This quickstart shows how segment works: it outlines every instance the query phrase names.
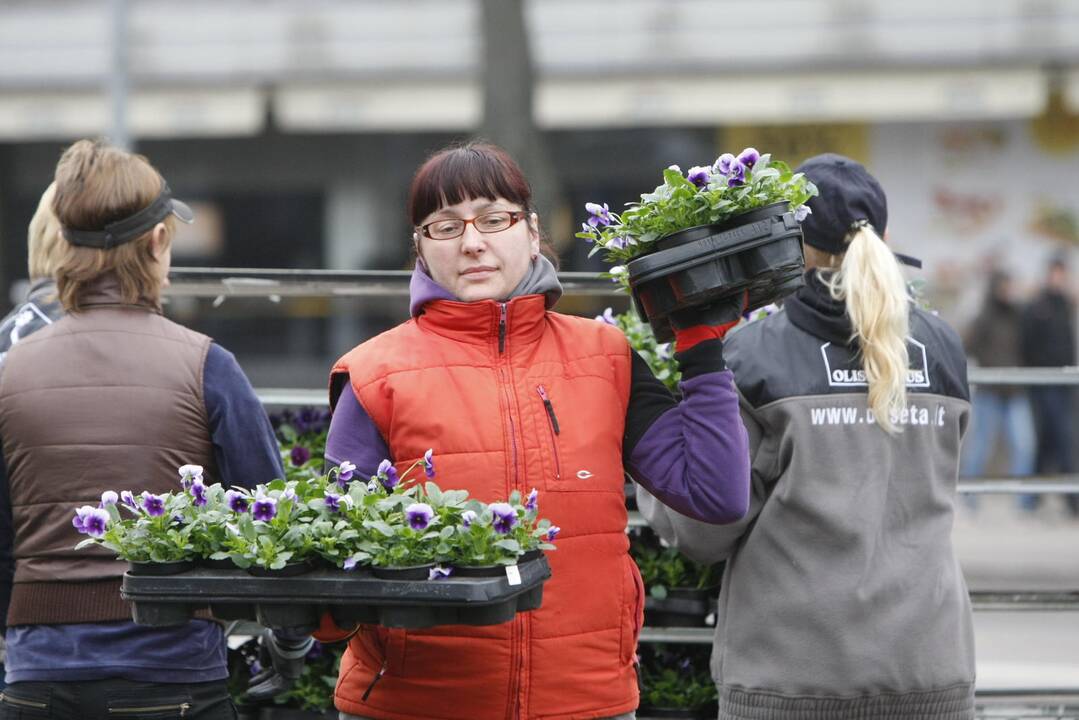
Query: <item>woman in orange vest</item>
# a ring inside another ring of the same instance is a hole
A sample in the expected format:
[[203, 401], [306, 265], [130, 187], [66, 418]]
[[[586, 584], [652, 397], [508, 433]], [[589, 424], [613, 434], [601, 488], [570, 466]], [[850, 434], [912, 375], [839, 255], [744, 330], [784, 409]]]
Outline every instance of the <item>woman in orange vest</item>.
[[723, 362], [722, 339], [729, 326], [691, 328], [676, 337], [684, 397], [676, 402], [615, 326], [551, 311], [562, 292], [553, 263], [546, 257], [528, 183], [517, 164], [501, 149], [483, 143], [436, 152], [416, 172], [407, 201], [418, 259], [411, 281], [411, 319], [357, 346], [338, 361], [331, 372], [332, 421], [326, 447], [327, 463], [352, 462], [360, 475], [373, 476], [383, 458], [404, 469], [434, 447], [440, 486], [464, 490], [485, 502], [537, 489], [544, 515], [561, 528], [542, 607], [501, 625], [486, 627], [443, 626], [417, 632], [361, 625], [342, 660], [335, 702], [344, 720], [462, 720], [632, 718], [639, 699], [634, 663], [645, 598], [639, 573], [627, 550], [624, 471], [676, 511], [709, 523], [731, 523], [746, 513], [749, 483], [747, 438], [731, 376]]

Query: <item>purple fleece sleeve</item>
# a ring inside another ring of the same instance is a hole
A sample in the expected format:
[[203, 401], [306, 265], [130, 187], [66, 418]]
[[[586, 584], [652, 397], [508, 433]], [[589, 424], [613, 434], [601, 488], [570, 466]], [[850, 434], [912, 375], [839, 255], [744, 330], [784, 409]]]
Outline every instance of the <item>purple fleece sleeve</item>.
[[[721, 357], [709, 373], [700, 367], [689, 368], [683, 361], [682, 401], [653, 418], [635, 441], [628, 455], [627, 468], [634, 479], [665, 505], [691, 518], [714, 524], [727, 524], [741, 519], [748, 510], [750, 477], [748, 435], [740, 416], [739, 403], [731, 372], [723, 368]], [[717, 351], [703, 349], [694, 360], [701, 360]], [[635, 377], [630, 413], [638, 384]]]
[[373, 421], [362, 406], [351, 388], [346, 385], [333, 409], [333, 413], [326, 441], [325, 456], [327, 465], [337, 465], [346, 460], [357, 466], [357, 474], [366, 478], [375, 475], [378, 467], [383, 459], [391, 459], [388, 448]]

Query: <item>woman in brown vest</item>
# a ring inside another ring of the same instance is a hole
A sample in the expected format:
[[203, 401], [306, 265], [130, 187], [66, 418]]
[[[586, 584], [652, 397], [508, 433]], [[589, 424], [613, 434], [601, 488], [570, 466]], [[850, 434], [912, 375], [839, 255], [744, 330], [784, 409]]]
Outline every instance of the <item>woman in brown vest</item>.
[[167, 282], [176, 219], [192, 222], [191, 208], [175, 200], [158, 172], [145, 158], [85, 139], [68, 148], [58, 164], [53, 208], [66, 241], [55, 275], [65, 316], [14, 345], [0, 369], [0, 608], [6, 615], [7, 687], [0, 697], [0, 717], [88, 718], [167, 716], [235, 718], [226, 685], [226, 649], [221, 626], [205, 619], [168, 629], [136, 626], [118, 592], [125, 566], [104, 552], [74, 551], [79, 538], [70, 520], [74, 506], [97, 503], [105, 490], [161, 493], [175, 488], [181, 464], [202, 464], [208, 482], [248, 486], [284, 475], [269, 420], [234, 357], [209, 338], [165, 319], [160, 310], [161, 289]]

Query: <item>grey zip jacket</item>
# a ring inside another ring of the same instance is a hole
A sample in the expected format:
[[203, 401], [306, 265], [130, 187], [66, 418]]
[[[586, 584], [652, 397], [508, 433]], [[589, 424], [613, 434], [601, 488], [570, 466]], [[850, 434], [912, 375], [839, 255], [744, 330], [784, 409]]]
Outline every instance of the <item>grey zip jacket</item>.
[[750, 441], [752, 494], [749, 512], [741, 522], [725, 526], [707, 525], [678, 514], [638, 489], [639, 507], [646, 520], [663, 538], [700, 563], [727, 560], [718, 610], [712, 669], [720, 694], [719, 717], [736, 720], [966, 720], [974, 717], [975, 656], [969, 595], [951, 542], [961, 439], [967, 428], [970, 410], [965, 358], [958, 335], [935, 315], [911, 308], [907, 410], [894, 419], [903, 432], [892, 437], [877, 427], [867, 406], [867, 388], [843, 305], [831, 299], [813, 272], [804, 287], [789, 298], [783, 311], [737, 330], [728, 340], [723, 354], [734, 373]]

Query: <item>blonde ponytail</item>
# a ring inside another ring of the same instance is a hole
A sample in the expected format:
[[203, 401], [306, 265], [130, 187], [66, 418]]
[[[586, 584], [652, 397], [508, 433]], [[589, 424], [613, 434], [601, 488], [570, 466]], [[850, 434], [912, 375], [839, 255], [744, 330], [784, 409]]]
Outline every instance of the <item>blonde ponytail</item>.
[[868, 403], [880, 427], [890, 434], [900, 432], [891, 416], [907, 407], [906, 389], [909, 361], [906, 339], [909, 333], [909, 298], [905, 281], [898, 262], [884, 242], [868, 224], [862, 224], [851, 231], [847, 238], [847, 248], [837, 272], [829, 278], [822, 278], [835, 299], [843, 301], [861, 350], [863, 367], [868, 383]]

